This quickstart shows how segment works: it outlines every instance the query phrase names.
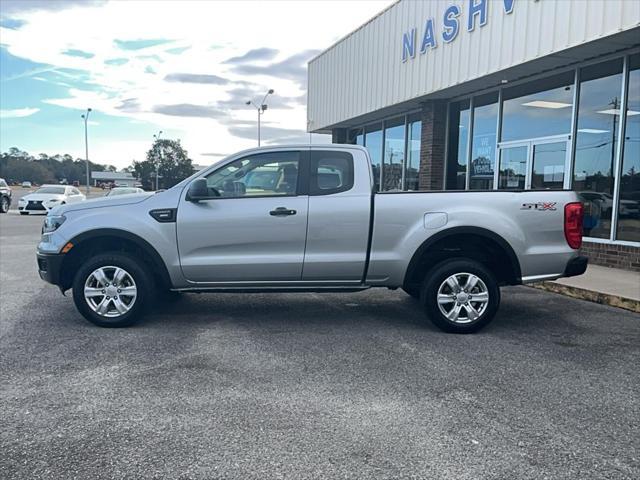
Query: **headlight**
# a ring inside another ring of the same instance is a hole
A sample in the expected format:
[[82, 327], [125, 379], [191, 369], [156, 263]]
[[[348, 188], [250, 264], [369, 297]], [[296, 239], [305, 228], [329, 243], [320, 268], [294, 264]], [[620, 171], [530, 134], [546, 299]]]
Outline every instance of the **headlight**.
[[19, 204], [23, 204], [27, 202], [25, 199], [21, 198], [19, 200]]
[[50, 203], [56, 203], [61, 201], [58, 199], [51, 199], [47, 202]]
[[44, 223], [42, 229], [42, 234], [54, 232], [56, 230], [63, 224], [66, 219], [65, 215], [53, 215], [45, 217]]

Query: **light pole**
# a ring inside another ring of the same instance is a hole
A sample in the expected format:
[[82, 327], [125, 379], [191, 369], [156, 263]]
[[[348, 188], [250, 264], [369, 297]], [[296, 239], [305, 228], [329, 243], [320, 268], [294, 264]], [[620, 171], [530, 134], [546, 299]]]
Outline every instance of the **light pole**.
[[[158, 144], [160, 151], [160, 157], [158, 161], [156, 163], [156, 186], [155, 190], [159, 190], [159, 168], [160, 162], [162, 159], [162, 147], [160, 143], [158, 143]], [[160, 136], [164, 132], [160, 130], [158, 133], [153, 135], [155, 141], [159, 142], [160, 140]]]
[[261, 143], [261, 116], [267, 109], [266, 98], [267, 100], [268, 95], [275, 93], [273, 89], [269, 89], [265, 95], [262, 101], [258, 106], [251, 100], [247, 101], [245, 105], [252, 105], [257, 110], [258, 116], [258, 148]]
[[86, 171], [86, 192], [88, 197], [90, 191], [90, 174], [89, 167], [88, 144], [88, 119], [89, 115], [92, 110], [91, 108], [87, 108], [86, 114], [82, 114], [80, 117], [84, 119], [85, 139], [85, 149]]

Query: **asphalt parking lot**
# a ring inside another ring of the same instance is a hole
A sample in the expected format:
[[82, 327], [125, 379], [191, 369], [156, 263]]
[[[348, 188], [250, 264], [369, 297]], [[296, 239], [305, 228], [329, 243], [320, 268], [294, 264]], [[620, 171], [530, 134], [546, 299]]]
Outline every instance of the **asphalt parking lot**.
[[502, 307], [495, 321], [479, 334], [467, 336], [446, 335], [425, 322], [418, 304], [402, 292], [375, 290], [354, 294], [188, 295], [174, 303], [161, 304], [140, 324], [130, 329], [99, 329], [82, 320], [71, 300], [38, 279], [34, 254], [42, 218], [12, 214], [0, 215], [0, 400], [0, 478], [256, 478], [440, 478], [463, 479], [498, 478], [589, 478], [638, 479], [640, 474], [640, 315], [524, 287], [504, 288]]

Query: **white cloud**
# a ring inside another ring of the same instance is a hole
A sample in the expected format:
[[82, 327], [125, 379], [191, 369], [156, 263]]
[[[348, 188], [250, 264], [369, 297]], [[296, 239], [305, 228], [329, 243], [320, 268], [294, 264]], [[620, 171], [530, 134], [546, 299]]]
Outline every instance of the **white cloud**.
[[[17, 30], [0, 29], [0, 35], [10, 54], [47, 65], [49, 74], [65, 76], [64, 83], [73, 84], [65, 98], [45, 98], [45, 103], [80, 111], [90, 107], [96, 112], [121, 117], [123, 130], [132, 122], [142, 122], [161, 130], [175, 132], [196, 163], [211, 163], [212, 157], [201, 154], [208, 152], [230, 152], [253, 146], [256, 140], [247, 137], [248, 125], [256, 125], [256, 111], [243, 105], [249, 95], [258, 102], [268, 87], [275, 90], [272, 107], [264, 115], [272, 134], [297, 130], [301, 139], [306, 129], [306, 105], [301, 102], [304, 94], [303, 75], [291, 70], [290, 58], [296, 61], [302, 52], [312, 52], [324, 49], [383, 9], [390, 1], [304, 1], [235, 2], [171, 1], [154, 2], [152, 9], [147, 1], [130, 0], [54, 11], [28, 11], [14, 14], [26, 23]], [[104, 154], [110, 157], [93, 160], [123, 166], [132, 158], [141, 159], [149, 145], [149, 138], [139, 142], [121, 141], [117, 138], [98, 139], [105, 142]], [[153, 40], [170, 39], [171, 41], [136, 50], [123, 49], [119, 41]], [[69, 50], [79, 50], [93, 54], [92, 58], [64, 55]], [[177, 107], [200, 114], [195, 116], [176, 116]], [[238, 68], [238, 62], [251, 51], [247, 69]], [[265, 142], [276, 141], [276, 137], [263, 137]], [[47, 68], [37, 72], [39, 80]], [[238, 122], [244, 122], [244, 128], [238, 128]], [[60, 84], [60, 77], [50, 80]], [[190, 110], [184, 106], [198, 106]], [[236, 137], [231, 132], [244, 134]]]
[[20, 109], [4, 109], [0, 110], [0, 118], [16, 118], [27, 117], [32, 115], [36, 113], [41, 109], [38, 108], [24, 108]]

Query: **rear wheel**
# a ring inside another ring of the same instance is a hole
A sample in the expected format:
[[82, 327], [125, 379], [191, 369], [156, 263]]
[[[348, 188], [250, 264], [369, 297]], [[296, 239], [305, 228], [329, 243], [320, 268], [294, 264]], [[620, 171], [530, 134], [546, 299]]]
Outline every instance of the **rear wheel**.
[[129, 326], [141, 317], [145, 310], [153, 289], [153, 278], [147, 274], [143, 264], [138, 260], [127, 254], [113, 252], [97, 255], [91, 258], [80, 267], [73, 281], [73, 297], [75, 305], [83, 316], [92, 323], [104, 327], [120, 327]]
[[457, 259], [443, 262], [435, 266], [426, 276], [421, 293], [421, 300], [431, 321], [439, 328], [445, 331], [453, 333], [473, 333], [487, 325], [494, 317], [500, 302], [500, 290], [493, 274], [483, 265], [473, 260], [467, 259]]
[[0, 213], [7, 213], [10, 205], [8, 197], [4, 196], [2, 196], [0, 202]]

